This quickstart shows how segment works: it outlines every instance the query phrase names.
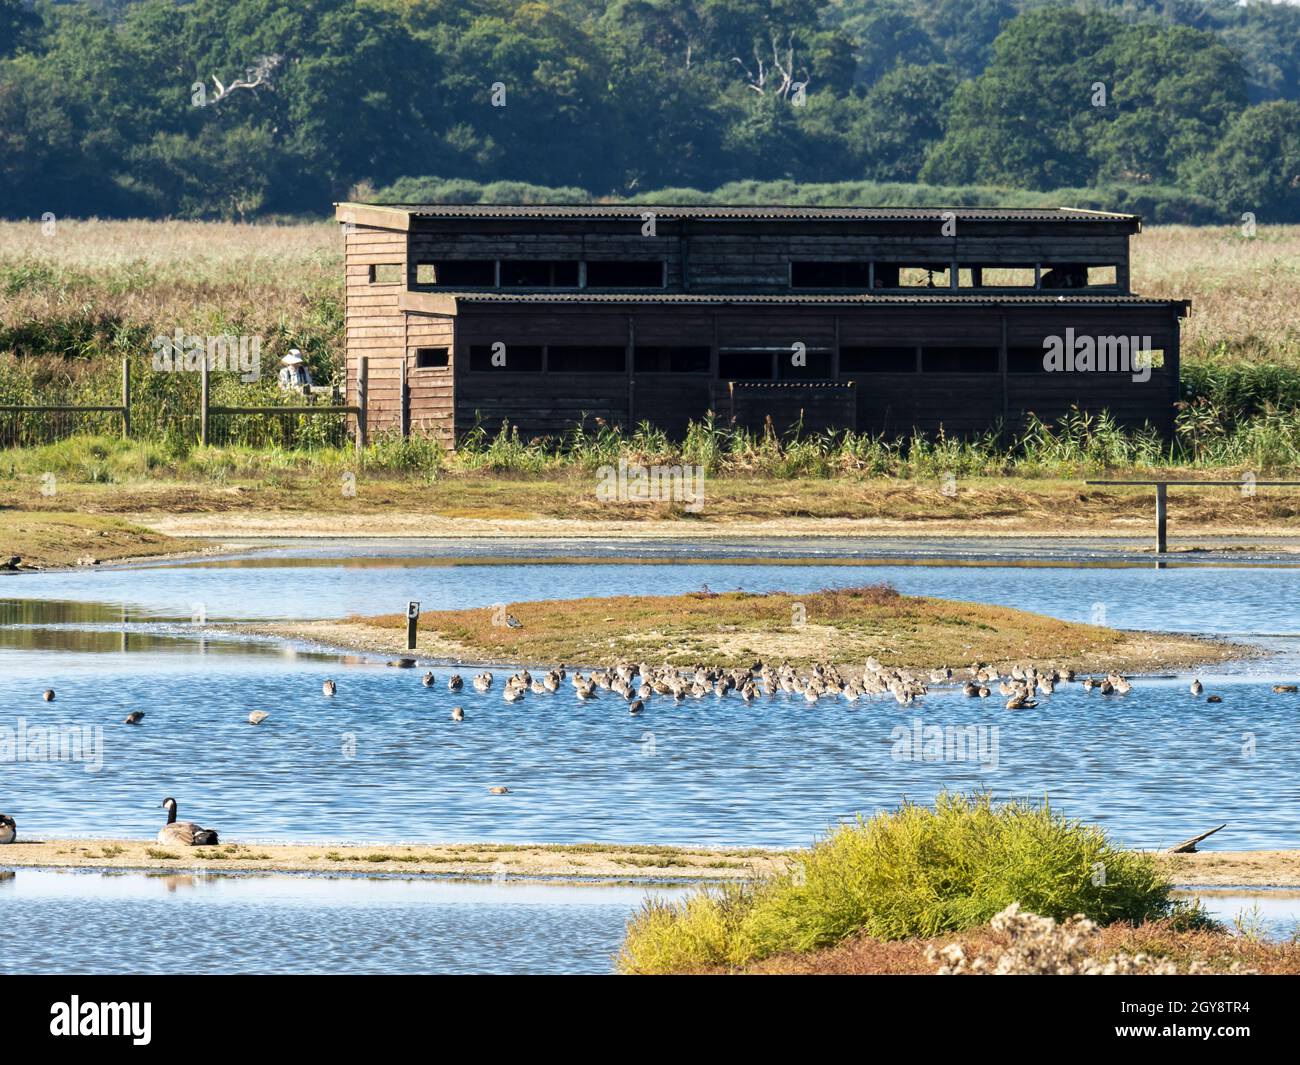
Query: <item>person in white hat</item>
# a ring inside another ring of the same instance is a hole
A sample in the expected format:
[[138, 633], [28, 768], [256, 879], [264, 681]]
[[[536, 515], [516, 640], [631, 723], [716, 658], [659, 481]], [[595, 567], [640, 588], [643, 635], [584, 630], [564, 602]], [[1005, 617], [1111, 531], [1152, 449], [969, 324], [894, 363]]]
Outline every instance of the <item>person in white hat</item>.
[[298, 390], [313, 383], [310, 371], [303, 359], [300, 350], [293, 347], [281, 360], [282, 367], [278, 375], [279, 387], [283, 390]]

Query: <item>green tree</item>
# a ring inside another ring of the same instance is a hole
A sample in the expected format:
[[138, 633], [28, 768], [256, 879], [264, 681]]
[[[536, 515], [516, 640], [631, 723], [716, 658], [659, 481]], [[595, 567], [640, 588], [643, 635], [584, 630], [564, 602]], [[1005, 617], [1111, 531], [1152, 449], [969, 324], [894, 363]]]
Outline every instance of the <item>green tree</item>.
[[1261, 221], [1293, 221], [1300, 218], [1300, 104], [1292, 101], [1271, 101], [1246, 109], [1238, 115], [1217, 147], [1193, 166], [1189, 183], [1193, 189], [1212, 199], [1226, 211], [1235, 214], [1253, 211]]

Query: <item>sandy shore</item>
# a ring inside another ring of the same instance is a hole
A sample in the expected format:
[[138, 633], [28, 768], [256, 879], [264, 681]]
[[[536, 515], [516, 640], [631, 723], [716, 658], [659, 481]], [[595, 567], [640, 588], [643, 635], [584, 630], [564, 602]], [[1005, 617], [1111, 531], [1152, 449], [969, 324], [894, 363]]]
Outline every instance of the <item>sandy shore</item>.
[[[241, 510], [232, 512], [140, 513], [128, 515], [129, 519], [165, 535], [220, 538], [263, 537], [364, 538], [368, 537], [674, 539], [793, 537], [1002, 538], [1019, 537], [1049, 539], [1080, 535], [1090, 538], [1153, 538], [1153, 521], [1146, 515], [1108, 525], [1088, 522], [1082, 534], [1077, 525], [1047, 525], [1036, 517], [994, 517], [982, 519], [782, 518], [768, 521], [689, 519], [656, 520], [570, 519], [537, 517], [489, 519], [397, 511], [352, 514]], [[1172, 551], [1212, 548], [1228, 539], [1247, 537], [1287, 541], [1260, 546], [1281, 552], [1300, 552], [1295, 524], [1235, 524], [1186, 522], [1171, 530]]]
[[[663, 880], [705, 882], [751, 879], [783, 870], [789, 863], [789, 853], [777, 850], [690, 848], [604, 844], [554, 845], [518, 845], [473, 843], [426, 845], [359, 845], [226, 843], [217, 847], [183, 848], [136, 840], [87, 839], [26, 841], [21, 839], [0, 849], [0, 869], [25, 867], [227, 871], [307, 872], [319, 874], [367, 874], [434, 875], [475, 878], [522, 877], [562, 883], [596, 881]], [[1161, 855], [1177, 885], [1213, 887], [1300, 887], [1300, 850], [1262, 850], [1254, 851], [1207, 851], [1183, 855]]]
[[286, 871], [330, 874], [385, 873], [483, 878], [526, 877], [559, 882], [649, 880], [717, 881], [754, 878], [784, 869], [788, 858], [780, 851], [587, 844], [571, 845], [447, 844], [429, 845], [358, 845], [225, 843], [216, 847], [183, 848], [142, 841], [97, 839], [25, 841], [20, 840], [0, 848], [0, 868], [31, 867], [231, 871]]

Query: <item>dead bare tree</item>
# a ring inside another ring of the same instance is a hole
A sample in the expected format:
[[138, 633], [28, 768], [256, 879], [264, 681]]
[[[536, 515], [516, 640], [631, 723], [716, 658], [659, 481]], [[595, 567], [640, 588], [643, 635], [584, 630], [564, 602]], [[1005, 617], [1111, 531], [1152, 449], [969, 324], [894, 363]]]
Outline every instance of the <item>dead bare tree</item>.
[[[751, 70], [739, 57], [732, 57], [732, 61], [737, 63], [745, 73], [748, 80], [748, 87], [760, 95], [766, 95], [769, 91], [778, 98], [785, 99], [799, 86], [806, 88], [810, 79], [805, 67], [799, 69], [796, 76], [793, 34], [788, 34], [783, 57], [777, 34], [773, 32], [770, 38], [772, 55], [770, 70], [765, 63], [757, 42], [754, 47], [755, 70]], [[773, 71], [781, 77], [779, 83], [768, 85]]]
[[211, 77], [217, 91], [211, 102], [216, 103], [227, 97], [231, 93], [240, 89], [254, 89], [270, 84], [271, 77], [282, 61], [282, 55], [263, 55], [257, 59], [254, 66], [246, 69], [244, 77], [237, 79], [227, 86], [223, 84], [214, 73]]

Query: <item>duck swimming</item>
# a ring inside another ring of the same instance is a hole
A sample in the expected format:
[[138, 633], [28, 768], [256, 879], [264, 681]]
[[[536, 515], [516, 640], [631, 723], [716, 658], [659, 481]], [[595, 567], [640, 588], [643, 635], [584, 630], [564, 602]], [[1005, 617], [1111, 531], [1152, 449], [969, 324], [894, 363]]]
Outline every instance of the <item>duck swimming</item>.
[[448, 689], [452, 691], [460, 691], [463, 687], [463, 680], [459, 674], [453, 674], [448, 681]]
[[162, 807], [168, 810], [168, 821], [159, 832], [157, 838], [159, 843], [187, 846], [202, 846], [217, 845], [219, 841], [218, 834], [215, 830], [208, 830], [192, 822], [176, 821], [177, 805], [175, 798], [169, 797], [162, 802]]
[[422, 678], [422, 684], [426, 687], [434, 687], [436, 677], [432, 671], [428, 671]]
[[331, 679], [324, 680], [322, 687], [323, 695], [331, 697], [335, 695], [337, 690], [335, 681]]
[[124, 724], [133, 725], [139, 724], [143, 719], [146, 713], [142, 711], [134, 711], [129, 713], [124, 720]]
[[55, 691], [52, 689], [46, 689], [43, 694], [43, 701], [50, 702], [55, 700]]

